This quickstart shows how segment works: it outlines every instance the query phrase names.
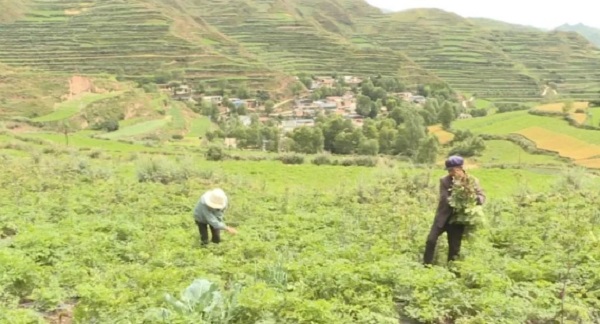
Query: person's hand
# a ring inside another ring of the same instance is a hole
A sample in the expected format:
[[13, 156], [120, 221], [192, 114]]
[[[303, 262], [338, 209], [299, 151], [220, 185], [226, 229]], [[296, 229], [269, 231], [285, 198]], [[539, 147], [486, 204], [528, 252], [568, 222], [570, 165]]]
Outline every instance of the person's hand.
[[236, 229], [231, 227], [227, 227], [226, 230], [231, 234], [236, 235], [238, 233]]

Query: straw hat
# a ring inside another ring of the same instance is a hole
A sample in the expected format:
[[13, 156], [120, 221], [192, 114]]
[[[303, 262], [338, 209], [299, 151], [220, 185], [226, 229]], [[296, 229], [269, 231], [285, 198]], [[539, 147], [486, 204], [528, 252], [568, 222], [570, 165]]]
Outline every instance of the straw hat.
[[227, 197], [223, 190], [219, 188], [217, 188], [207, 192], [206, 203], [209, 207], [216, 209], [222, 209], [226, 207], [227, 203]]

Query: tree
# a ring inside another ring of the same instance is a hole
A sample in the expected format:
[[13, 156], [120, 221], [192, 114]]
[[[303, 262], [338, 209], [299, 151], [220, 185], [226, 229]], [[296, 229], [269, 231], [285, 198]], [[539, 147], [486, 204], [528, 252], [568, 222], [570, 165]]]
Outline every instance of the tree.
[[377, 155], [379, 151], [379, 143], [377, 139], [371, 139], [363, 138], [360, 142], [358, 146], [357, 151], [359, 154], [366, 155]]
[[247, 88], [246, 85], [243, 84], [239, 86], [236, 91], [236, 96], [241, 99], [248, 99], [250, 96]]
[[434, 135], [429, 135], [420, 140], [419, 147], [415, 159], [414, 159], [416, 163], [434, 163], [436, 159], [438, 153], [439, 147], [439, 142], [438, 138]]
[[291, 86], [291, 90], [294, 96], [297, 96], [303, 89], [304, 88], [302, 83], [300, 82], [294, 82]]
[[357, 99], [356, 110], [357, 113], [362, 116], [365, 117], [369, 116], [371, 113], [372, 107], [372, 103], [371, 99], [367, 96], [361, 95], [359, 95]]
[[366, 119], [363, 124], [362, 127], [362, 131], [365, 137], [369, 139], [377, 139], [378, 137], [378, 132], [376, 122], [372, 119]]
[[360, 129], [356, 129], [354, 130], [347, 130], [336, 135], [333, 144], [333, 148], [334, 148], [333, 152], [339, 154], [352, 154], [357, 148], [359, 144], [364, 137]]
[[396, 143], [396, 147], [397, 153], [403, 154], [410, 157], [414, 157], [417, 153], [420, 141], [420, 140], [426, 136], [423, 118], [414, 110], [407, 110], [404, 118], [405, 120], [404, 127], [399, 129], [398, 137]]
[[290, 136], [294, 141], [294, 143], [292, 146], [292, 150], [296, 152], [312, 154], [321, 152], [323, 150], [324, 138], [323, 134], [321, 129], [317, 127], [300, 127], [295, 129]]
[[404, 113], [402, 108], [398, 106], [394, 108], [389, 112], [388, 117], [395, 121], [396, 125], [398, 125], [404, 122]]
[[201, 114], [207, 116], [213, 121], [217, 121], [220, 112], [218, 106], [214, 103], [204, 101], [201, 105]]
[[348, 119], [343, 119], [341, 116], [337, 115], [327, 120], [324, 124], [319, 124], [322, 129], [324, 137], [324, 149], [329, 151], [333, 151], [334, 147], [333, 143], [337, 135], [342, 132], [347, 130], [351, 131], [353, 127], [352, 122]]
[[378, 140], [379, 146], [379, 152], [386, 154], [393, 154], [395, 142], [398, 135], [397, 130], [393, 127], [385, 126], [379, 130], [379, 136]]
[[256, 96], [257, 94], [257, 97], [261, 102], [265, 102], [270, 99], [270, 94], [266, 91], [262, 90], [258, 90]]
[[563, 113], [566, 114], [567, 114], [573, 109], [574, 105], [572, 100], [569, 100], [565, 102], [562, 108]]
[[448, 102], [444, 102], [444, 103], [439, 114], [438, 119], [444, 129], [450, 129], [452, 121], [455, 119], [454, 111], [451, 104]]
[[275, 104], [273, 100], [267, 100], [265, 103], [265, 112], [267, 115], [272, 113], [274, 110], [274, 108]]
[[234, 109], [237, 115], [246, 115], [247, 113], [247, 106], [243, 103], [237, 106], [234, 106]]
[[65, 120], [60, 124], [59, 129], [59, 131], [64, 134], [65, 138], [65, 142], [66, 146], [69, 146], [69, 137], [68, 135], [74, 128], [69, 121]]

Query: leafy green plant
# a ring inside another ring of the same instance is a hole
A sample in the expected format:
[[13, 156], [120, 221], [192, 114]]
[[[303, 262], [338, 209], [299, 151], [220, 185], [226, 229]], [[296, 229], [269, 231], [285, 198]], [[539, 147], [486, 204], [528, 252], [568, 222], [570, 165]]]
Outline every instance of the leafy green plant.
[[215, 284], [205, 279], [195, 279], [186, 289], [182, 291], [179, 299], [169, 294], [164, 295], [169, 308], [162, 309], [162, 318], [169, 321], [176, 314], [181, 318], [191, 320], [202, 323], [232, 323], [237, 306], [237, 296], [239, 293], [239, 287], [230, 293], [226, 294], [222, 293]]
[[453, 210], [453, 214], [450, 223], [462, 224], [466, 226], [466, 231], [470, 232], [478, 227], [483, 225], [484, 221], [484, 216], [483, 207], [478, 203], [475, 185], [476, 185], [477, 179], [466, 172], [464, 178], [453, 178], [451, 189], [450, 187], [451, 194], [449, 198], [449, 203]]

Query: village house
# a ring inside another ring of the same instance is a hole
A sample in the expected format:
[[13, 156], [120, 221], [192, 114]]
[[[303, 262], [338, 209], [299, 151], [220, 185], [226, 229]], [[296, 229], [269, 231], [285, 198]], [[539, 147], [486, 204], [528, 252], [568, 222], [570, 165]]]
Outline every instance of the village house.
[[426, 102], [426, 98], [423, 96], [413, 96], [410, 98], [410, 102], [418, 104], [424, 104]]
[[201, 98], [204, 102], [213, 103], [211, 104], [221, 105], [223, 97], [221, 96], [205, 96]]
[[321, 100], [313, 102], [321, 109], [328, 110], [337, 109], [337, 107], [338, 107], [336, 102], [332, 102], [327, 100]]
[[352, 120], [351, 121], [353, 126], [356, 127], [362, 127], [364, 121], [364, 117], [360, 115], [356, 114], [346, 114], [345, 113], [344, 118]]
[[229, 101], [232, 105], [233, 104], [236, 108], [241, 106], [242, 105], [246, 102], [238, 98], [230, 98]]
[[286, 120], [282, 121], [280, 128], [282, 129], [284, 133], [290, 132], [294, 130], [296, 128], [305, 126], [310, 127], [314, 127], [315, 123], [313, 119], [289, 119], [291, 120]]
[[187, 101], [193, 100], [192, 97], [192, 89], [187, 85], [180, 85], [176, 87], [173, 87], [173, 96], [172, 96], [174, 100]]
[[226, 148], [237, 148], [237, 139], [235, 138], [225, 138], [224, 140], [224, 144]]
[[402, 92], [395, 95], [402, 100], [406, 101], [410, 101], [413, 96], [414, 95], [410, 92]]
[[331, 88], [335, 87], [336, 83], [335, 79], [331, 77], [316, 77], [312, 82], [311, 86], [311, 90], [314, 90], [322, 87]]
[[245, 99], [244, 102], [247, 108], [254, 109], [258, 107], [258, 101], [255, 99]]
[[363, 80], [357, 77], [353, 76], [344, 76], [344, 83], [349, 86], [359, 86], [363, 81]]
[[251, 118], [252, 117], [243, 115], [238, 117], [241, 123], [245, 126], [250, 126], [251, 124]]

